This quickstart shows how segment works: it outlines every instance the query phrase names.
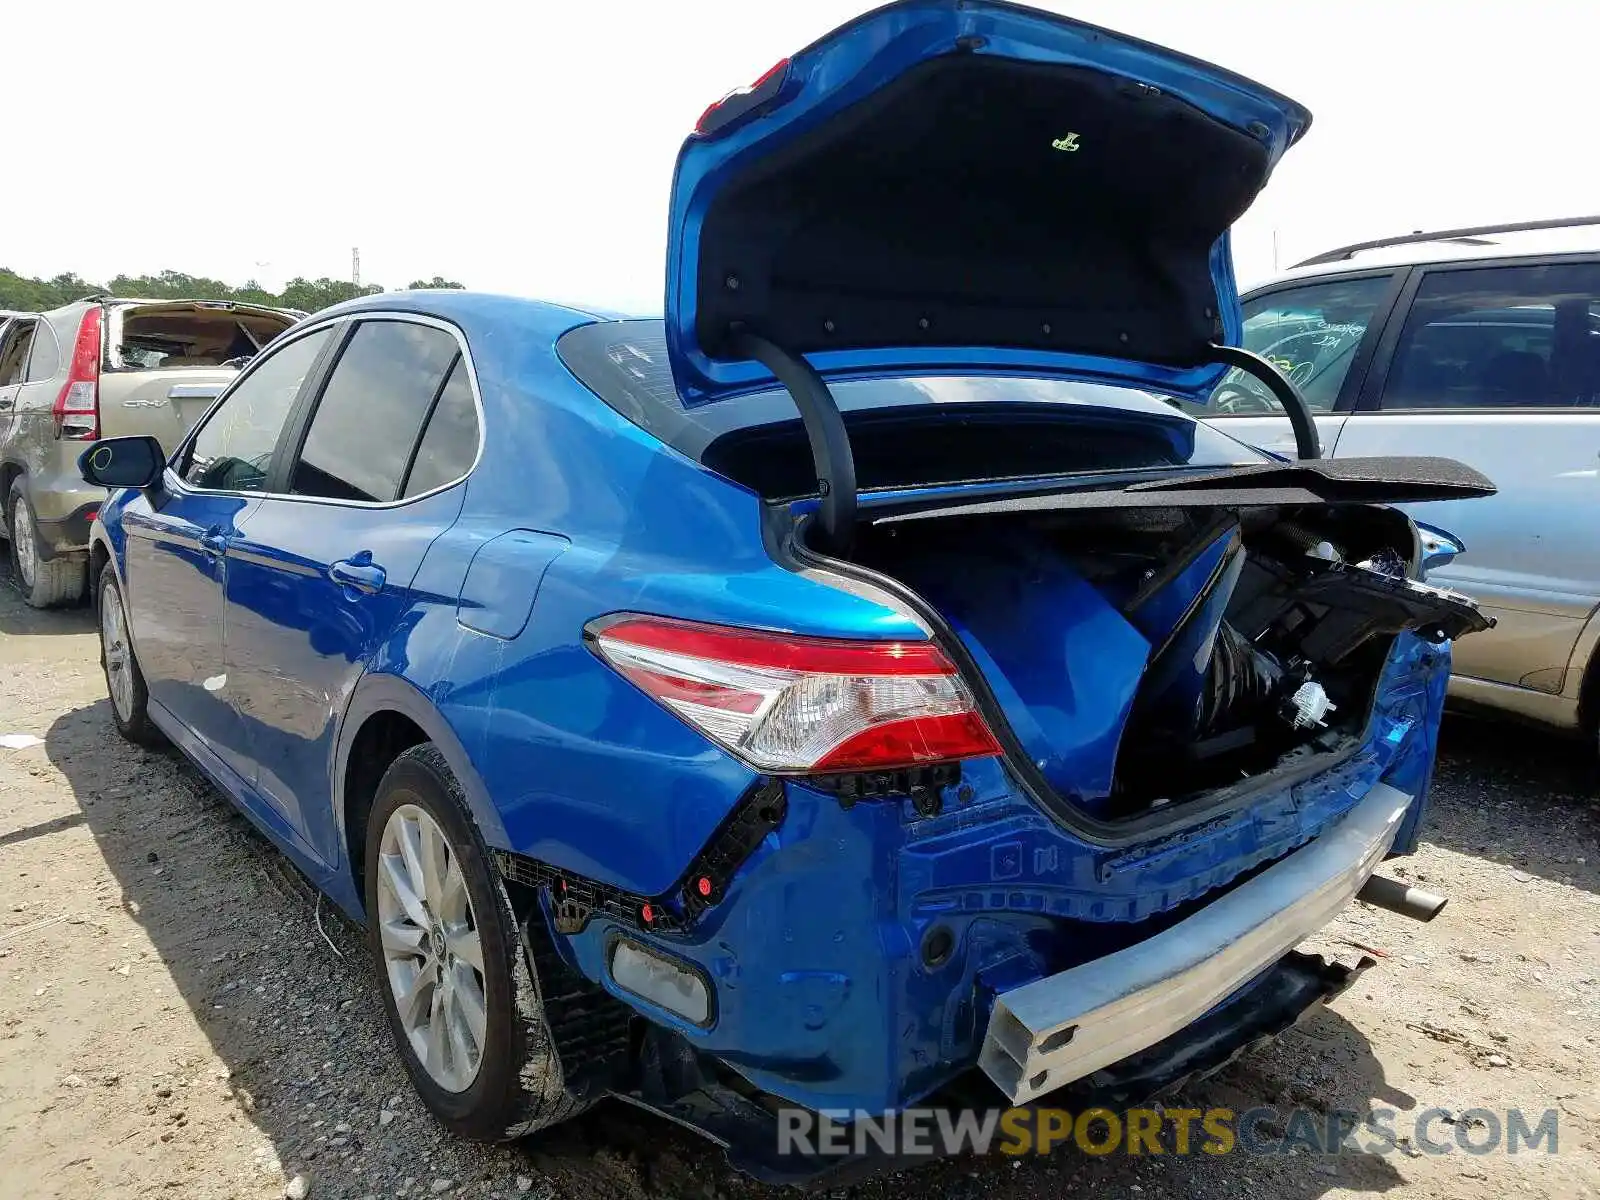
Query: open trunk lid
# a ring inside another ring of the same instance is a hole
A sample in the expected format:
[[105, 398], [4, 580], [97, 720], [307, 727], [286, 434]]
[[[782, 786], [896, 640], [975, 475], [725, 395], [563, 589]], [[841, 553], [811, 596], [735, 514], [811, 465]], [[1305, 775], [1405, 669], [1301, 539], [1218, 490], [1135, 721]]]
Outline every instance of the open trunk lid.
[[992, 0], [902, 0], [843, 25], [708, 111], [679, 154], [671, 201], [666, 308], [668, 349], [679, 394], [691, 406], [769, 386], [775, 376], [744, 340], [750, 334], [803, 359], [825, 379], [913, 372], [989, 371], [1131, 384], [1185, 397], [1204, 397], [1221, 372], [1210, 346], [1239, 339], [1239, 312], [1226, 232], [1311, 120], [1301, 105], [1234, 74], [1167, 50], [1058, 16]]

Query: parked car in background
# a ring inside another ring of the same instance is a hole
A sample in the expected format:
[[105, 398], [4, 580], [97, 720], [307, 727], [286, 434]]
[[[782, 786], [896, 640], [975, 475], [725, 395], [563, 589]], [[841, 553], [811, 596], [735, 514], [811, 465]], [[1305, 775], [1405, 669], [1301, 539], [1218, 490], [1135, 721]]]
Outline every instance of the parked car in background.
[[149, 434], [171, 449], [241, 366], [305, 314], [289, 310], [200, 300], [89, 299], [41, 314], [0, 316], [0, 533], [8, 537], [14, 581], [30, 605], [45, 607], [75, 603], [83, 596], [90, 526], [105, 492], [84, 482], [75, 463], [85, 443], [103, 436]]
[[112, 719], [132, 741], [172, 740], [368, 934], [368, 949], [401, 1059], [429, 1109], [460, 1134], [512, 1139], [616, 1094], [707, 1132], [766, 1179], [816, 1178], [842, 1165], [826, 1155], [782, 1154], [777, 1114], [786, 1107], [883, 1116], [964, 1085], [1016, 1104], [1109, 1080], [1139, 1097], [1214, 1068], [1350, 984], [1359, 970], [1293, 950], [1355, 896], [1386, 902], [1372, 872], [1418, 845], [1453, 640], [1484, 626], [1472, 602], [1424, 584], [1417, 528], [1386, 500], [1493, 492], [1481, 474], [1440, 460], [1283, 464], [1142, 393], [1206, 396], [1223, 372], [1214, 332], [1240, 329], [1224, 234], [1310, 120], [1297, 103], [1215, 67], [1053, 15], [982, 0], [908, 0], [859, 17], [708, 110], [680, 152], [671, 196], [665, 320], [620, 320], [532, 301], [445, 290], [372, 296], [322, 311], [270, 345], [172, 452], [144, 437], [86, 446], [80, 467], [114, 492], [94, 525], [92, 561]]
[[[1453, 701], [1529, 719], [1594, 740], [1600, 732], [1600, 510], [1600, 216], [1419, 233], [1337, 249], [1309, 260], [1243, 297], [1244, 344], [1290, 375], [1313, 408], [1325, 453], [1337, 459], [1378, 455], [1439, 454], [1468, 463], [1494, 480], [1499, 492], [1483, 502], [1432, 501], [1410, 507], [1413, 517], [1445, 527], [1463, 542], [1464, 552], [1429, 574], [1435, 582], [1473, 595], [1498, 626], [1461, 644], [1454, 656]], [[1234, 370], [1219, 385], [1207, 418], [1220, 431], [1275, 451], [1293, 453], [1291, 425], [1265, 387]]]

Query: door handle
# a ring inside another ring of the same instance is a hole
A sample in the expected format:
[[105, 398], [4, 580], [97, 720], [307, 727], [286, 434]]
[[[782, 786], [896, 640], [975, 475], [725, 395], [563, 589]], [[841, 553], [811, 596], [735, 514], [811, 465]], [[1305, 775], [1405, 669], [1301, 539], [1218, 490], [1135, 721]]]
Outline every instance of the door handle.
[[331, 580], [342, 587], [349, 587], [365, 593], [375, 593], [382, 589], [386, 580], [386, 573], [382, 567], [371, 562], [347, 559], [334, 562], [329, 567], [327, 573]]
[[210, 554], [220, 556], [226, 551], [226, 538], [218, 528], [213, 528], [202, 534], [199, 540], [201, 547]]
[[0, 411], [9, 411], [13, 406], [13, 402], [12, 398], [8, 397], [6, 398], [0, 399]]

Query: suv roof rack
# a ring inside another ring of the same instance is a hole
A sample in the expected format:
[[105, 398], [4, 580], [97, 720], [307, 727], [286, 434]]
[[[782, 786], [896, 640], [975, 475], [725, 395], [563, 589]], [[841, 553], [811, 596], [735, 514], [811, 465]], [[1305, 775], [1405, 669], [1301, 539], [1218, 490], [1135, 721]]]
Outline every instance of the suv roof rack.
[[1355, 243], [1319, 254], [1294, 264], [1291, 269], [1346, 260], [1363, 251], [1403, 245], [1439, 241], [1463, 240], [1467, 241], [1495, 234], [1600, 225], [1600, 215], [1569, 218], [1559, 218], [1460, 228], [1428, 232], [1416, 231], [1410, 234]]

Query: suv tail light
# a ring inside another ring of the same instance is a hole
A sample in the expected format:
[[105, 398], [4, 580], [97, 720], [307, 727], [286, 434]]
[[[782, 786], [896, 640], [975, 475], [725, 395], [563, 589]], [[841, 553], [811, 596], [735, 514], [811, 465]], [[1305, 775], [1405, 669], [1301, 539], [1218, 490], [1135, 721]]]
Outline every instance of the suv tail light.
[[98, 384], [100, 369], [103, 309], [98, 305], [93, 305], [84, 313], [79, 327], [66, 381], [54, 404], [53, 414], [56, 437], [79, 440], [93, 440], [99, 437], [99, 403]]
[[1001, 753], [954, 664], [931, 642], [857, 641], [769, 633], [648, 616], [624, 615], [593, 622], [587, 630], [599, 655], [653, 698], [732, 753], [763, 772], [792, 774], [891, 769]]

